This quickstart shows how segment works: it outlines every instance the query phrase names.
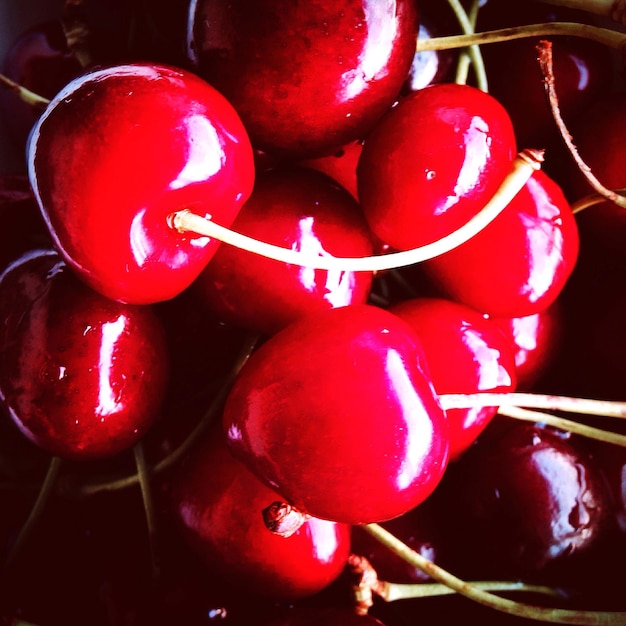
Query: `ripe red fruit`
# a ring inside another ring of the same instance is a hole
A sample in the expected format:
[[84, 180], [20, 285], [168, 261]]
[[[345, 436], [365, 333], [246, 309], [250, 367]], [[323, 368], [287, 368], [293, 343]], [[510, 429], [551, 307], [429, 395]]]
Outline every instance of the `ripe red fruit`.
[[362, 138], [372, 125], [394, 102], [411, 66], [418, 33], [418, 15], [414, 0], [398, 0], [392, 3], [368, 2], [361, 0], [344, 1], [339, 5], [331, 0], [321, 0], [315, 3], [289, 4], [275, 0], [239, 0], [227, 4], [214, 0], [200, 0], [190, 3], [188, 42], [190, 56], [196, 71], [225, 95], [240, 114], [255, 146], [267, 152], [295, 155], [303, 158], [328, 154], [345, 144]]
[[[493, 322], [468, 306], [441, 298], [411, 298], [388, 309], [409, 323], [418, 336], [426, 357], [435, 389], [439, 395], [448, 393], [507, 392], [516, 390], [517, 381], [513, 344]], [[488, 406], [464, 409], [450, 409], [446, 411], [450, 429], [450, 459], [457, 460], [470, 447], [496, 414], [497, 407]]]
[[273, 534], [264, 524], [262, 510], [281, 498], [264, 484], [233, 456], [227, 446], [225, 437], [219, 428], [208, 431], [176, 470], [167, 489], [169, 501], [182, 536], [206, 567], [228, 582], [257, 595], [268, 595], [275, 598], [292, 600], [314, 595], [332, 583], [343, 572], [350, 550], [350, 526], [313, 518], [307, 519], [294, 534], [284, 537]]
[[235, 111], [219, 92], [190, 72], [167, 66], [139, 63], [98, 69], [70, 82], [52, 101], [33, 131], [28, 152], [29, 177], [43, 214], [58, 247], [68, 264], [93, 288], [111, 299], [143, 305], [172, 298], [190, 285], [215, 252], [218, 242], [209, 238], [175, 231], [166, 220], [171, 212], [186, 208], [228, 227], [253, 188], [254, 160], [248, 137]]
[[534, 314], [552, 305], [562, 291], [576, 264], [579, 250], [579, 233], [575, 218], [560, 186], [543, 171], [536, 171], [507, 207], [486, 227], [467, 242], [448, 252], [424, 262], [423, 269], [446, 295], [491, 316], [504, 317], [520, 317]]
[[378, 122], [366, 138], [357, 169], [358, 195], [367, 220], [372, 230], [382, 241], [399, 250], [409, 249], [435, 241], [459, 228], [479, 211], [495, 192], [511, 168], [516, 151], [516, 145], [512, 123], [504, 107], [490, 95], [472, 86], [450, 83], [430, 85], [407, 95]]
[[74, 459], [89, 459], [109, 457], [128, 448], [140, 439], [157, 417], [170, 373], [163, 329], [151, 308], [123, 304], [105, 298], [79, 281], [54, 251], [39, 251], [26, 255], [10, 266], [0, 276], [0, 397], [21, 431], [38, 446], [57, 456]]
[[448, 461], [448, 425], [433, 388], [418, 338], [408, 324], [393, 314], [371, 305], [350, 305], [306, 316], [269, 338], [245, 364], [227, 400], [222, 423], [233, 453], [287, 502], [303, 512], [324, 519], [355, 524], [383, 521], [401, 515], [426, 499], [439, 483]]
[[[334, 307], [365, 303], [369, 295], [372, 279], [372, 272], [326, 271], [291, 265], [260, 257], [232, 246], [222, 245], [192, 286], [201, 300], [221, 319], [247, 329], [271, 335], [301, 316]], [[308, 168], [277, 168], [258, 176], [252, 195], [233, 223], [233, 230], [263, 241], [322, 256], [351, 257], [369, 256], [374, 252], [371, 234], [357, 203], [349, 193], [324, 174]]]

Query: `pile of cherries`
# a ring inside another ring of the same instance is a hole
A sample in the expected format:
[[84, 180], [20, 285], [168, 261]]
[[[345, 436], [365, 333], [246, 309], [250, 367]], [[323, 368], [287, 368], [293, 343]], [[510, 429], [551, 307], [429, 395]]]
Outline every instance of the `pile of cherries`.
[[[626, 440], [624, 391], [626, 219], [622, 202], [626, 102], [619, 3], [478, 1], [362, 0], [296, 2], [194, 0], [157, 7], [147, 1], [59, 0], [59, 20], [36, 25], [16, 38], [3, 66], [0, 108], [25, 167], [0, 176], [0, 432], [0, 624], [123, 626], [225, 624], [398, 626], [430, 620], [445, 624], [474, 617], [484, 623], [626, 624], [621, 568], [626, 552]], [[540, 72], [538, 42], [549, 50], [553, 80]]]

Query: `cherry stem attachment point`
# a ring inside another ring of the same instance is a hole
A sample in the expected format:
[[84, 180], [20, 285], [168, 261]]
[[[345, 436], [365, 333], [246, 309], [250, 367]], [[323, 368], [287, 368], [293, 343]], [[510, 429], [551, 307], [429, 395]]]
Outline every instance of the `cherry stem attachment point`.
[[518, 602], [498, 596], [458, 578], [412, 549], [388, 531], [378, 524], [369, 524], [361, 527], [400, 558], [424, 572], [434, 580], [448, 587], [457, 593], [466, 597], [471, 600], [488, 607], [512, 615], [546, 622], [584, 626], [622, 626], [626, 619], [626, 612], [572, 610], [532, 605]]
[[364, 257], [341, 257], [313, 255], [260, 241], [219, 225], [205, 217], [193, 213], [186, 209], [172, 213], [167, 218], [169, 226], [181, 233], [191, 232], [213, 238], [246, 251], [289, 264], [322, 270], [375, 272], [412, 265], [436, 257], [461, 245], [477, 234], [499, 215], [523, 187], [534, 172], [540, 169], [544, 158], [544, 151], [536, 149], [525, 149], [518, 154], [512, 163], [510, 171], [494, 195], [480, 212], [458, 229], [436, 241], [414, 249], [386, 254]]

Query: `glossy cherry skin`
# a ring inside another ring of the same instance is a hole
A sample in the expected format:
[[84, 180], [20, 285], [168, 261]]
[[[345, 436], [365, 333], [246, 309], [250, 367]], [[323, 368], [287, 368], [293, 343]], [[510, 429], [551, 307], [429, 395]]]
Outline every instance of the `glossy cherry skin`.
[[263, 483], [242, 463], [233, 456], [228, 448], [224, 434], [219, 427], [210, 429], [176, 470], [169, 486], [169, 501], [183, 537], [206, 566], [212, 571], [238, 587], [256, 594], [292, 600], [316, 594], [334, 581], [342, 573], [350, 551], [350, 526], [310, 517], [292, 536], [283, 537], [271, 532], [263, 521], [262, 510], [281, 498]]
[[13, 419], [25, 436], [42, 448], [57, 456], [76, 460], [110, 457], [128, 448], [138, 441], [157, 418], [169, 376], [169, 365], [163, 329], [151, 309], [115, 302], [96, 293], [79, 280], [54, 251], [38, 251], [26, 255], [7, 268], [0, 276], [0, 310], [3, 323], [0, 341], [0, 394]]
[[508, 336], [513, 345], [515, 360], [517, 383], [517, 390], [530, 390], [535, 385], [557, 360], [558, 353], [562, 348], [564, 340], [564, 315], [562, 303], [557, 299], [551, 306], [537, 313], [522, 317], [504, 318], [494, 317], [490, 319]]
[[355, 305], [325, 310], [298, 320], [268, 339], [249, 359], [234, 385], [225, 405], [223, 426], [234, 454], [287, 502], [303, 512], [324, 519], [353, 524], [384, 521], [399, 516], [425, 500], [439, 482], [447, 464], [449, 447], [447, 421], [436, 397], [419, 342], [409, 325], [393, 314], [372, 305]]
[[[273, 334], [299, 317], [333, 307], [365, 303], [369, 295], [372, 279], [372, 272], [348, 272], [341, 270], [319, 270], [282, 263], [223, 244], [192, 286], [201, 299], [218, 318], [241, 327], [266, 334]], [[308, 168], [283, 168], [271, 170], [258, 176], [253, 193], [232, 224], [234, 230], [259, 240], [306, 253], [313, 252], [322, 256], [349, 257], [370, 256], [373, 252], [372, 238], [359, 206], [352, 196], [326, 175]]]
[[560, 186], [543, 171], [536, 171], [523, 188], [500, 214], [478, 234], [465, 243], [446, 253], [424, 262], [424, 269], [448, 297], [464, 303], [491, 316], [516, 317], [531, 315], [549, 307], [559, 296], [576, 265], [579, 249], [578, 227], [570, 206]]
[[217, 0], [199, 0], [190, 4], [188, 37], [190, 58], [196, 71], [225, 95], [240, 114], [255, 146], [269, 152], [310, 157], [331, 153], [345, 144], [362, 138], [372, 125], [394, 102], [411, 66], [418, 30], [418, 16], [415, 2], [408, 0], [382, 3], [371, 0], [350, 0], [339, 7], [331, 0], [289, 5], [277, 0], [239, 0], [225, 5]]
[[[512, 343], [491, 320], [486, 319], [482, 314], [465, 305], [442, 298], [423, 298], [410, 299], [393, 306], [389, 309], [412, 326], [419, 338], [427, 359], [434, 387], [439, 395], [451, 393], [504, 392], [515, 391], [517, 383], [515, 360]], [[450, 459], [457, 460], [471, 446], [497, 412], [497, 406], [465, 409], [450, 409], [446, 411], [450, 429]]]
[[471, 537], [472, 549], [480, 552], [485, 566], [498, 568], [507, 575], [527, 575], [556, 568], [591, 550], [610, 532], [613, 516], [611, 497], [601, 470], [592, 458], [565, 435], [532, 423], [510, 421], [494, 421], [472, 449], [464, 456], [455, 475], [455, 494], [463, 511], [460, 515], [465, 524], [464, 531]]
[[[20, 85], [45, 98], [51, 99], [71, 80], [83, 72], [82, 66], [68, 48], [61, 20], [51, 20], [34, 25], [23, 32], [14, 40], [6, 54], [2, 68], [3, 74]], [[0, 109], [4, 118], [9, 121], [7, 128], [18, 148], [23, 151], [30, 131], [41, 114], [40, 109], [25, 102], [13, 90], [3, 89], [0, 93]]]
[[492, 196], [510, 170], [516, 147], [512, 123], [504, 107], [488, 94], [472, 86], [443, 83], [425, 87], [406, 96], [378, 122], [366, 138], [357, 169], [357, 178], [359, 199], [371, 229], [380, 239], [398, 250], [409, 249], [435, 241], [457, 229], [475, 215]]
[[95, 70], [71, 82], [54, 98], [34, 129], [28, 151], [29, 176], [40, 207], [57, 246], [69, 266], [94, 289], [112, 299], [135, 304], [147, 304], [172, 298], [192, 283], [217, 249], [218, 242], [207, 237], [175, 231], [167, 222], [169, 213], [186, 208], [228, 227], [252, 189], [254, 174], [253, 153], [245, 131], [232, 106], [212, 87], [189, 72], [167, 66], [138, 63]]

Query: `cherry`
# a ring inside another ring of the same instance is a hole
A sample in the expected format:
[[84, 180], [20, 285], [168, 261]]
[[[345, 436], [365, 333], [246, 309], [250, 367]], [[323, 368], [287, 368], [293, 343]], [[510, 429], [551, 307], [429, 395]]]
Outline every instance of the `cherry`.
[[177, 468], [169, 487], [169, 498], [183, 537], [211, 571], [240, 588], [257, 594], [292, 600], [316, 594], [329, 585], [342, 573], [350, 550], [350, 526], [309, 517], [293, 535], [282, 537], [270, 532], [263, 521], [262, 510], [281, 498], [266, 486], [230, 453], [223, 432], [219, 428], [210, 430]]
[[[217, 317], [240, 327], [271, 335], [302, 315], [329, 308], [367, 302], [372, 280], [372, 272], [325, 271], [285, 264], [262, 258], [232, 246], [223, 245], [193, 284], [201, 299]], [[329, 177], [313, 169], [284, 167], [271, 170], [258, 176], [253, 193], [233, 223], [233, 230], [263, 241], [325, 256], [367, 256], [372, 254], [373, 246], [369, 229], [355, 200]]]
[[491, 95], [468, 85], [442, 83], [423, 88], [406, 96], [379, 121], [366, 138], [358, 165], [357, 174], [359, 199], [371, 229], [382, 241], [399, 250], [409, 249], [435, 241], [455, 230], [476, 214], [495, 192], [509, 171], [516, 151], [512, 123], [505, 109]]
[[[49, 20], [37, 24], [20, 33], [11, 45], [4, 59], [2, 70], [3, 74], [20, 85], [45, 98], [52, 98], [72, 79], [81, 73], [83, 69], [79, 62], [68, 48], [61, 20]], [[30, 131], [41, 114], [40, 110], [24, 102], [17, 94], [10, 90], [1, 90], [0, 95], [0, 110], [4, 118], [11, 121], [7, 128], [15, 144], [20, 150], [24, 150]]]
[[489, 575], [503, 573], [508, 576], [546, 576], [574, 564], [578, 556], [594, 549], [611, 530], [613, 512], [610, 494], [601, 470], [585, 450], [576, 445], [566, 434], [535, 424], [499, 418], [493, 421], [474, 446], [462, 459], [443, 487], [456, 501], [454, 508], [463, 526], [462, 539], [473, 554], [478, 555]]
[[[426, 357], [433, 383], [438, 394], [457, 393], [475, 393], [481, 391], [503, 392], [514, 391], [517, 383], [515, 359], [511, 342], [492, 321], [487, 319], [480, 313], [464, 305], [442, 298], [422, 297], [409, 299], [394, 305], [389, 310], [410, 324], [418, 336]], [[457, 460], [473, 443], [497, 412], [497, 407], [480, 407], [465, 409], [448, 409], [446, 413], [450, 429], [450, 460]]]
[[71, 82], [54, 98], [35, 127], [29, 145], [28, 161], [30, 181], [55, 243], [70, 267], [92, 288], [110, 298], [134, 304], [147, 304], [172, 298], [191, 284], [217, 249], [218, 242], [205, 237], [178, 233], [167, 224], [169, 213], [186, 207], [228, 226], [252, 190], [254, 171], [253, 153], [244, 128], [231, 106], [215, 89], [191, 73], [173, 67], [144, 63], [137, 63], [94, 70]]
[[405, 320], [373, 305], [354, 305], [326, 310], [299, 319], [269, 338], [251, 357], [242, 370], [231, 391], [224, 410], [223, 426], [234, 454], [291, 505], [303, 512], [324, 519], [353, 524], [382, 521], [401, 515], [424, 501], [437, 485], [447, 465], [449, 444], [446, 419], [435, 395], [418, 338]]
[[539, 312], [553, 304], [563, 289], [575, 266], [579, 250], [579, 236], [577, 224], [561, 187], [542, 170], [535, 172], [501, 214], [472, 239], [452, 250], [435, 258], [425, 261], [424, 269], [447, 296], [494, 317], [522, 317]]
[[74, 459], [92, 459], [112, 456], [130, 447], [142, 437], [157, 417], [166, 387], [169, 365], [162, 326], [150, 308], [122, 304], [101, 296], [79, 281], [54, 250], [29, 252], [0, 274], [0, 317], [3, 321], [0, 339], [0, 395], [12, 418], [27, 438], [54, 455]]
[[190, 58], [196, 71], [225, 95], [240, 114], [255, 146], [265, 151], [293, 155], [305, 158], [329, 154], [347, 143], [362, 138], [372, 125], [394, 102], [411, 66], [418, 32], [418, 16], [414, 1], [402, 0], [389, 4], [357, 0], [342, 3], [341, 8], [329, 0], [302, 6], [267, 0], [231, 2], [228, 6], [214, 0], [202, 0], [190, 4], [188, 41]]

